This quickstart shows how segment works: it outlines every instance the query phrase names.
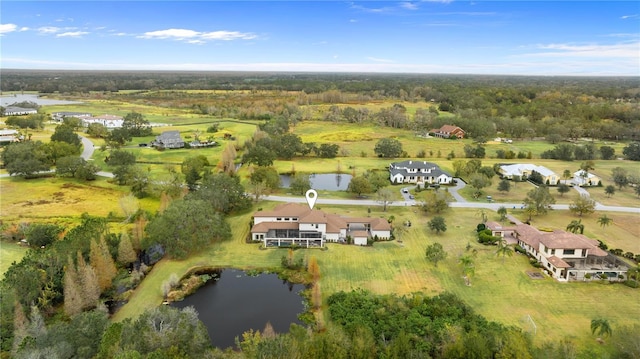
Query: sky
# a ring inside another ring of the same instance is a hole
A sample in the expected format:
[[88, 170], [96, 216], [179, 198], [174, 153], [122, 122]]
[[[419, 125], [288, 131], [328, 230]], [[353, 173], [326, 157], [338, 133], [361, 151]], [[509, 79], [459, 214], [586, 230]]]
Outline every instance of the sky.
[[607, 75], [640, 76], [640, 1], [469, 1], [439, 0], [398, 2], [372, 1], [23, 1], [2, 0], [0, 4], [0, 68], [94, 70], [163, 70], [353, 72], [603, 76]]

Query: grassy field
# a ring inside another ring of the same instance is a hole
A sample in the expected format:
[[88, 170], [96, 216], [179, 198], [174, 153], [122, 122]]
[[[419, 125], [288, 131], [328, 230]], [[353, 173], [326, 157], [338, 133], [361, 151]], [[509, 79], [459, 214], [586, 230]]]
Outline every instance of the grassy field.
[[0, 280], [4, 278], [4, 274], [13, 262], [19, 262], [27, 252], [28, 248], [15, 243], [3, 241], [4, 242], [0, 242]]

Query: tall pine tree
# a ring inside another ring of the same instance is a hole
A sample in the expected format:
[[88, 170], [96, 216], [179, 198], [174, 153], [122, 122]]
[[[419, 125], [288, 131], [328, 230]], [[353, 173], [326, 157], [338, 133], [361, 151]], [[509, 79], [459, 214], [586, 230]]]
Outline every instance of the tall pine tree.
[[118, 250], [118, 254], [117, 261], [123, 265], [127, 265], [135, 261], [136, 261], [137, 257], [136, 253], [134, 249], [130, 238], [126, 231], [121, 234]]
[[98, 240], [92, 241], [90, 247], [90, 263], [96, 273], [101, 293], [107, 289], [108, 289], [112, 286], [113, 278], [117, 275], [117, 270], [113, 259], [110, 253], [104, 237], [102, 237]]
[[65, 267], [63, 292], [64, 296], [64, 311], [68, 316], [72, 316], [81, 312], [83, 306], [81, 296], [82, 287], [80, 287], [80, 283], [76, 267], [71, 257], [69, 257], [67, 266]]
[[77, 269], [78, 277], [81, 284], [82, 292], [81, 291], [82, 305], [82, 310], [96, 307], [101, 293], [98, 278], [93, 268], [90, 264], [87, 264], [80, 252], [78, 252]]

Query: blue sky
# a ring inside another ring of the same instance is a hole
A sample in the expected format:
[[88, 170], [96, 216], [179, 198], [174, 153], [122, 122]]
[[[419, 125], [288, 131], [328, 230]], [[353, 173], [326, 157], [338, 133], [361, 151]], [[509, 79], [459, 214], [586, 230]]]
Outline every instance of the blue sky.
[[373, 72], [549, 75], [617, 75], [640, 76], [640, 2], [634, 1], [421, 1], [402, 2], [370, 1], [101, 1], [4, 1], [0, 2], [0, 66], [4, 68], [102, 70], [199, 70]]

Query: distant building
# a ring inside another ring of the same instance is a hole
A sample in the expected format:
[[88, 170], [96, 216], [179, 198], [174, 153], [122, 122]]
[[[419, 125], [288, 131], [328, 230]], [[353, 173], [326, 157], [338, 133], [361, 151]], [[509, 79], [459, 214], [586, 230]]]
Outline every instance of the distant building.
[[109, 129], [120, 128], [123, 126], [124, 119], [121, 116], [105, 114], [106, 115], [96, 116], [95, 117], [89, 116], [84, 116], [78, 117], [82, 120], [83, 126], [87, 127], [91, 124], [96, 123], [101, 124]]
[[414, 183], [423, 186], [426, 184], [450, 184], [453, 180], [452, 176], [439, 168], [439, 166], [433, 163], [424, 161], [415, 161], [409, 160], [407, 161], [391, 163], [389, 167], [390, 177], [390, 181], [393, 183]]
[[598, 176], [594, 174], [589, 172], [585, 172], [584, 170], [579, 170], [573, 174], [573, 184], [583, 187], [584, 186], [597, 186], [601, 184], [601, 180]]
[[16, 116], [33, 114], [37, 114], [37, 110], [36, 109], [28, 108], [17, 107], [13, 106], [8, 106], [10, 107], [6, 107], [4, 112], [5, 116]]
[[558, 185], [559, 177], [551, 170], [545, 167], [532, 164], [503, 164], [505, 165], [500, 165], [499, 172], [502, 178], [513, 180], [514, 178], [518, 178], [522, 180], [526, 180], [534, 171], [538, 173], [542, 176], [542, 183], [550, 185]]
[[180, 135], [179, 131], [174, 130], [172, 131], [164, 131], [161, 135], [157, 136], [155, 140], [151, 144], [155, 147], [161, 149], [165, 148], [170, 149], [182, 148], [186, 145]]
[[0, 130], [0, 144], [6, 144], [20, 141], [19, 134], [20, 133], [16, 130], [8, 129], [3, 129], [5, 130]]
[[91, 113], [77, 112], [56, 112], [51, 114], [54, 121], [60, 122], [64, 121], [64, 118], [68, 117], [72, 117], [79, 118], [79, 119], [91, 117], [92, 115]]
[[465, 132], [464, 130], [457, 126], [451, 125], [444, 125], [439, 129], [433, 129], [430, 131], [434, 136], [444, 138], [450, 138], [455, 136], [459, 139], [464, 138]]

